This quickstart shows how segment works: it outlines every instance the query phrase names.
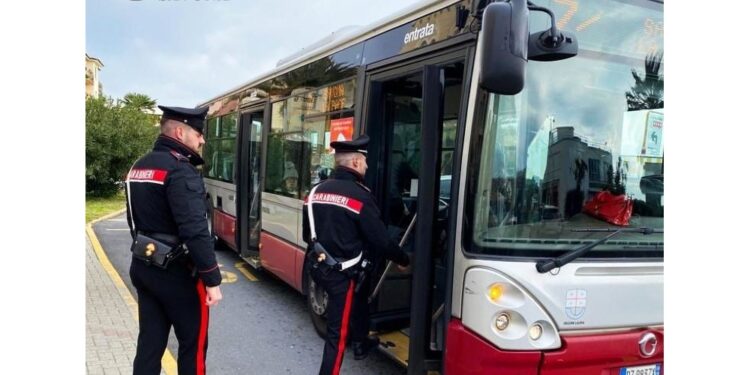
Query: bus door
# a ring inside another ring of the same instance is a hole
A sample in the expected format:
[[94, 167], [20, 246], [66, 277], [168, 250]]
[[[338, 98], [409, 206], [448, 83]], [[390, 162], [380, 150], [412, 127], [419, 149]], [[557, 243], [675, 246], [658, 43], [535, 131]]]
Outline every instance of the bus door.
[[263, 107], [257, 107], [242, 113], [240, 121], [241, 129], [239, 174], [237, 183], [238, 197], [237, 222], [239, 237], [238, 248], [241, 256], [253, 264], [257, 263], [259, 251], [260, 227], [260, 195], [262, 189], [260, 185], [262, 145], [262, 136], [264, 120], [264, 112]]
[[[447, 246], [450, 199], [454, 171], [453, 164], [458, 120], [464, 81], [465, 52], [459, 51], [440, 58], [433, 58], [426, 61], [368, 75], [365, 133], [371, 136], [368, 163], [373, 173], [368, 172], [368, 185], [373, 186], [380, 205], [382, 216], [393, 239], [399, 242], [416, 215], [416, 223], [407, 236], [403, 247], [412, 257], [411, 271], [401, 272], [394, 265], [386, 274], [378, 293], [373, 295], [371, 307], [371, 328], [380, 333], [382, 350], [409, 367], [409, 374], [438, 369], [443, 345], [443, 319], [447, 282]], [[375, 277], [370, 284], [374, 290], [379, 281]], [[385, 267], [382, 263], [376, 273], [379, 277]]]

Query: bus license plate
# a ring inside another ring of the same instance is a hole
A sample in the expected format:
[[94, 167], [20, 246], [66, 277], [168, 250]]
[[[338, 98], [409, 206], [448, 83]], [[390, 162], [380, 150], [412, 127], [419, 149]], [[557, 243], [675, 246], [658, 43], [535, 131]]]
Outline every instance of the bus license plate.
[[621, 368], [619, 375], [660, 375], [660, 364], [655, 364], [653, 365]]

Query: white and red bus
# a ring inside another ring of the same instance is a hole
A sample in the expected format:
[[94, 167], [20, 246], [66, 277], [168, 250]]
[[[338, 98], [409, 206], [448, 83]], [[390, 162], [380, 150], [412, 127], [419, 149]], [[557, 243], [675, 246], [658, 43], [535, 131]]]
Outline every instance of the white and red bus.
[[[623, 375], [664, 374], [663, 283], [663, 2], [645, 0], [567, 0], [494, 2], [445, 0], [424, 2], [363, 28], [342, 30], [279, 62], [277, 68], [200, 104], [209, 108], [203, 169], [211, 208], [212, 232], [251, 264], [273, 274], [306, 295], [314, 325], [320, 334], [325, 330], [325, 295], [309, 278], [303, 262], [306, 243], [302, 240], [302, 204], [312, 185], [328, 176], [334, 164], [328, 143], [366, 133], [371, 137], [366, 182], [380, 202], [382, 216], [395, 240], [403, 236], [416, 215], [416, 223], [406, 237], [404, 248], [413, 254], [413, 267], [406, 273], [390, 268], [371, 304], [371, 330], [380, 334], [383, 350], [417, 374], [432, 371], [447, 374]], [[621, 201], [588, 210], [607, 191]], [[609, 224], [607, 209], [628, 223]]]

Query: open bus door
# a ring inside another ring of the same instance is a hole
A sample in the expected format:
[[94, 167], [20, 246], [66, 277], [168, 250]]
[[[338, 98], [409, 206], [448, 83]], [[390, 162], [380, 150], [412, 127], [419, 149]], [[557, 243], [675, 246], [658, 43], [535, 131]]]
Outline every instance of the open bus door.
[[[450, 258], [448, 242], [451, 187], [455, 170], [453, 166], [461, 98], [464, 91], [466, 50], [462, 49], [414, 63], [376, 70], [367, 75], [367, 100], [364, 129], [371, 138], [368, 161], [374, 173], [366, 175], [368, 185], [372, 186], [380, 204], [383, 219], [395, 241], [401, 238], [416, 215], [417, 219], [403, 247], [412, 257], [411, 271], [402, 272], [393, 266], [387, 271], [378, 293], [372, 295], [371, 312], [371, 330], [378, 332], [381, 342], [380, 350], [406, 366], [410, 374], [439, 371], [442, 357], [446, 294], [448, 287]], [[381, 263], [375, 275], [379, 276], [387, 266]], [[370, 282], [372, 290], [379, 283], [377, 278]]]
[[262, 153], [265, 106], [255, 106], [248, 110], [244, 110], [241, 114], [240, 120], [241, 130], [238, 142], [239, 155], [239, 166], [237, 188], [237, 194], [239, 198], [237, 202], [237, 242], [239, 255], [256, 267], [258, 263], [260, 231], [260, 196], [262, 188], [260, 176], [262, 175], [261, 166], [265, 164], [261, 162]]

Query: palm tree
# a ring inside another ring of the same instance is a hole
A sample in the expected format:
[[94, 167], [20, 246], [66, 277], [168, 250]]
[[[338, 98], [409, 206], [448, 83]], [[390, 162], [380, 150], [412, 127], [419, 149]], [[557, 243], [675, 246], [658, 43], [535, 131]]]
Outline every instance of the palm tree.
[[145, 110], [152, 111], [156, 105], [156, 101], [148, 96], [148, 95], [136, 93], [128, 93], [124, 95], [122, 101], [123, 105], [127, 107], [133, 107], [143, 111]]
[[645, 74], [642, 78], [635, 69], [631, 71], [636, 84], [626, 94], [627, 103], [629, 111], [660, 108], [664, 108], [663, 89], [663, 76], [660, 72], [662, 67], [663, 56], [662, 52], [647, 55], [644, 62], [645, 68]]

